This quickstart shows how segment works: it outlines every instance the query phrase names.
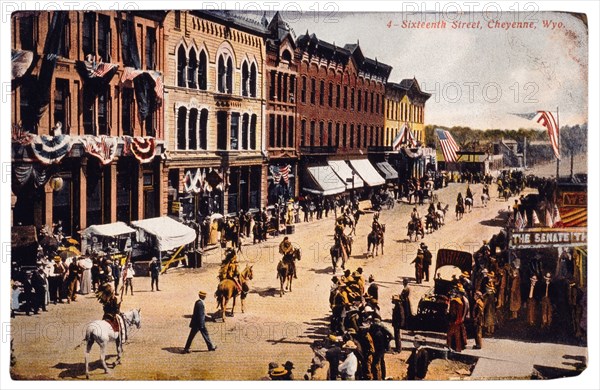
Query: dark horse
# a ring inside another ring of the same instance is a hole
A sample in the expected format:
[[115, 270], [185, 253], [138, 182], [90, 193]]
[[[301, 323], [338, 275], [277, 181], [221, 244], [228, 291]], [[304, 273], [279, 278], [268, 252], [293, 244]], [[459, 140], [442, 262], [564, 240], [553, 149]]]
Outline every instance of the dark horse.
[[464, 203], [460, 202], [457, 202], [456, 207], [455, 205], [456, 219], [458, 220], [462, 219], [463, 215], [464, 215], [465, 209]]
[[334, 245], [330, 249], [330, 253], [332, 261], [333, 269], [333, 273], [336, 273], [337, 264], [339, 259], [342, 259], [342, 266], [341, 264], [342, 269], [345, 269], [345, 263], [347, 259], [351, 254], [352, 249], [353, 239], [351, 236], [347, 236], [347, 243], [348, 243], [347, 247], [346, 256], [344, 256], [344, 252], [342, 246], [341, 240], [336, 239]]
[[[367, 237], [368, 248], [367, 251], [367, 258], [370, 255], [374, 257], [378, 255], [378, 247], [381, 246], [381, 251], [382, 255], [384, 254], [383, 250], [384, 246], [384, 242], [385, 224], [381, 224], [381, 230], [377, 231], [376, 230], [372, 230]], [[371, 246], [374, 247], [371, 252]]]
[[278, 263], [277, 268], [277, 272], [280, 282], [280, 298], [284, 294], [284, 285], [287, 280], [287, 285], [285, 289], [286, 290], [292, 291], [292, 282], [294, 274], [294, 260], [301, 260], [301, 252], [299, 248], [295, 248], [292, 252], [283, 256], [282, 260]]
[[240, 294], [242, 313], [244, 313], [244, 301], [248, 293], [249, 289], [248, 281], [253, 279], [253, 273], [252, 266], [247, 266], [240, 274], [240, 278], [239, 278], [242, 289], [241, 294], [233, 280], [229, 279], [224, 279], [219, 283], [215, 295], [217, 302], [217, 310], [221, 311], [222, 320], [225, 321], [225, 314], [228, 301], [233, 297], [233, 303], [231, 311], [231, 316], [233, 316], [235, 307], [236, 297]]
[[424, 217], [426, 218], [425, 229], [429, 232], [427, 233], [432, 233], [439, 228], [439, 222], [437, 214], [432, 212], [433, 213], [429, 213]]
[[424, 231], [422, 223], [420, 219], [416, 220], [412, 219], [408, 224], [408, 231], [407, 235], [409, 236], [409, 241], [411, 241], [413, 236], [415, 237], [415, 243], [417, 240], [419, 235], [423, 238], [425, 234]]

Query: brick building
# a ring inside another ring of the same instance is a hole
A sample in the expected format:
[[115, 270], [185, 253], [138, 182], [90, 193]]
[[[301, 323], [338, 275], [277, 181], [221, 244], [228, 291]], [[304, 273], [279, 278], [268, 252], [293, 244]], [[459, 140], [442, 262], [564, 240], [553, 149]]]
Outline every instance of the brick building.
[[182, 203], [186, 215], [207, 216], [213, 213], [234, 213], [240, 210], [258, 209], [264, 203], [265, 189], [260, 178], [264, 177], [262, 150], [262, 133], [265, 104], [263, 96], [263, 68], [265, 60], [264, 37], [266, 30], [263, 25], [225, 11], [174, 11], [167, 14], [165, 21], [166, 66], [171, 70], [165, 80], [165, 124], [169, 154], [164, 168], [169, 179], [169, 197]]
[[165, 187], [160, 167], [163, 148], [162, 106], [163, 36], [162, 23], [164, 12], [71, 11], [67, 12], [19, 12], [12, 15], [13, 78], [12, 83], [12, 151], [13, 173], [12, 198], [13, 224], [43, 226], [61, 223], [65, 234], [72, 235], [89, 225], [146, 218], [161, 215], [166, 208]]
[[297, 123], [298, 142], [302, 158], [303, 169], [307, 170], [308, 174], [303, 176], [302, 192], [322, 195], [330, 195], [348, 190], [359, 189], [364, 187], [381, 185], [383, 180], [366, 158], [368, 152], [378, 153], [384, 145], [384, 107], [385, 85], [391, 71], [390, 66], [364, 56], [359, 44], [349, 44], [342, 47], [320, 40], [313, 34], [307, 34], [298, 37], [296, 55], [299, 64], [298, 75]]
[[266, 180], [268, 184], [267, 203], [273, 204], [298, 195], [298, 168], [299, 152], [297, 148], [296, 127], [296, 108], [297, 66], [295, 54], [296, 46], [294, 33], [290, 27], [281, 17], [278, 11], [268, 25], [269, 32], [266, 41], [266, 51], [267, 117], [265, 125], [266, 148], [268, 156]]

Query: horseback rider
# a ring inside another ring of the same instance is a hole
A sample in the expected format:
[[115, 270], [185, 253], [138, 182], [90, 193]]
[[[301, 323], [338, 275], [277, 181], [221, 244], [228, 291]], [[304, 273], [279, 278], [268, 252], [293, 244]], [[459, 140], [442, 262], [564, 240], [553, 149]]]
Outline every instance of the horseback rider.
[[463, 197], [461, 192], [459, 192], [457, 196], [457, 203], [460, 205], [464, 205], [464, 202]]
[[[431, 203], [430, 204], [428, 210], [428, 214], [435, 215], [435, 206], [433, 202]], [[439, 205], [439, 202], [438, 203]]]
[[344, 226], [338, 217], [338, 219], [336, 223], [334, 234], [334, 238], [335, 242], [339, 244], [344, 254], [343, 255], [344, 258], [347, 258], [348, 254], [348, 239], [347, 237], [344, 233]]
[[419, 221], [421, 218], [419, 213], [416, 207], [414, 207], [412, 212], [411, 215], [411, 220], [415, 222]]
[[241, 292], [242, 288], [240, 280], [239, 281], [240, 276], [237, 258], [235, 250], [232, 248], [228, 248], [226, 251], [225, 257], [221, 264], [218, 277], [220, 281], [227, 279], [232, 280], [235, 284], [239, 292]]
[[372, 231], [376, 233], [380, 233], [383, 229], [382, 226], [379, 221], [379, 213], [375, 213], [373, 218], [372, 227]]
[[98, 288], [95, 294], [97, 299], [103, 306], [103, 315], [102, 319], [108, 322], [116, 332], [118, 328], [117, 316], [120, 312], [120, 303], [111, 284], [109, 283], [102, 283]]
[[485, 183], [483, 187], [483, 194], [486, 194], [489, 198], [489, 187], [487, 183]]
[[471, 190], [470, 186], [467, 186], [466, 194], [466, 198], [470, 198], [473, 199], [473, 194]]
[[295, 259], [293, 258], [293, 254], [295, 249], [290, 241], [288, 236], [285, 236], [279, 246], [279, 253], [282, 254], [284, 259], [288, 258], [292, 260], [289, 262], [291, 269], [292, 269], [294, 278], [297, 278], [296, 272]]

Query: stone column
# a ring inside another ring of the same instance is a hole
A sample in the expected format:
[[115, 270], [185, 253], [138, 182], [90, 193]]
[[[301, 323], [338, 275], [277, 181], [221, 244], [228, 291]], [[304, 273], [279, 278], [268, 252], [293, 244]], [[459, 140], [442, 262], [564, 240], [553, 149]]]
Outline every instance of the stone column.
[[110, 177], [104, 179], [106, 180], [110, 180], [110, 194], [107, 196], [110, 196], [110, 222], [117, 222], [117, 188], [118, 190], [117, 182], [117, 178], [118, 170], [117, 168], [118, 160], [116, 157], [110, 165]]
[[43, 220], [43, 224], [45, 224], [50, 231], [52, 231], [53, 217], [53, 190], [50, 184], [50, 180], [44, 185], [45, 197], [45, 218]]

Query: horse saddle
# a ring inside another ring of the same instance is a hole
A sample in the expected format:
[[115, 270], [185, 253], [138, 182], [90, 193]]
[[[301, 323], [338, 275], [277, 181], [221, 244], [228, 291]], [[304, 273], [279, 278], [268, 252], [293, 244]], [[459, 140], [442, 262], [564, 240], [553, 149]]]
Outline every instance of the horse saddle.
[[104, 320], [108, 323], [109, 323], [112, 328], [114, 332], [119, 332], [120, 328], [119, 327], [119, 323], [116, 317], [112, 317], [114, 318], [105, 318]]

